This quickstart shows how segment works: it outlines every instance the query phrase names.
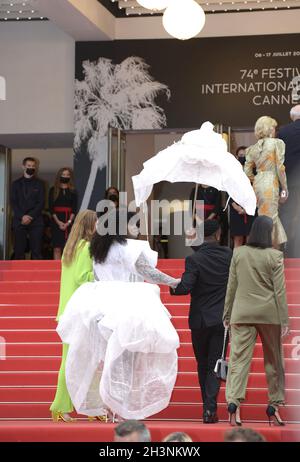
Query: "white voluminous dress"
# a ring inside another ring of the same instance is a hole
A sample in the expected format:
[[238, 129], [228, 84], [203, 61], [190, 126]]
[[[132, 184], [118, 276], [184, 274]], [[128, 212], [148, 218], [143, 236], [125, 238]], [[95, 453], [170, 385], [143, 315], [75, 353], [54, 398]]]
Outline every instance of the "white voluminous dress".
[[[174, 279], [160, 272], [155, 268], [157, 261], [157, 253], [152, 250], [147, 242], [127, 239], [125, 246], [115, 242], [110, 249], [105, 262], [101, 264], [94, 264], [95, 282], [83, 284], [71, 297], [59, 322], [57, 329], [63, 343], [70, 345], [66, 361], [66, 383], [72, 401], [78, 413], [92, 416], [101, 415], [108, 408], [125, 419], [143, 419], [159, 412], [168, 406], [177, 375], [177, 349], [179, 345], [179, 338], [170, 320], [170, 314], [160, 300], [160, 290], [157, 283], [172, 285]], [[143, 280], [156, 283], [151, 285]]]

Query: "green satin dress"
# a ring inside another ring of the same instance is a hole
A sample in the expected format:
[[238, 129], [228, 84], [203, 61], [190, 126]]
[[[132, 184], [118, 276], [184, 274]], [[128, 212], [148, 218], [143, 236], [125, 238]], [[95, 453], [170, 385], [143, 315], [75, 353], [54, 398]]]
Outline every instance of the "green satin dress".
[[[86, 282], [90, 282], [94, 280], [93, 267], [92, 260], [89, 253], [89, 242], [82, 240], [78, 243], [74, 260], [70, 266], [67, 266], [62, 263], [60, 299], [58, 312], [56, 320], [59, 321], [59, 318], [63, 313], [67, 303], [76, 289]], [[72, 402], [67, 389], [65, 377], [65, 363], [68, 351], [68, 345], [63, 344], [62, 355], [62, 359], [58, 377], [57, 388], [55, 398], [50, 408], [51, 412], [56, 413], [71, 413], [74, 409]]]

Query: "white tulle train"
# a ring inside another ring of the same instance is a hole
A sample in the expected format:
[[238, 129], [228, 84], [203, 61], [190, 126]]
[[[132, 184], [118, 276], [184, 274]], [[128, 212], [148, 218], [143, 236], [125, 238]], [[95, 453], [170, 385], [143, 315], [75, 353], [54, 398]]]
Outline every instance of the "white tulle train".
[[70, 396], [77, 412], [91, 416], [101, 415], [107, 407], [125, 419], [143, 419], [161, 411], [168, 406], [177, 375], [177, 349], [179, 345], [178, 335], [171, 323], [169, 314], [160, 300], [160, 290], [158, 286], [141, 282], [132, 283], [126, 282], [113, 281], [86, 283], [73, 294], [59, 323], [57, 330], [63, 342], [70, 346], [66, 362], [66, 382]]

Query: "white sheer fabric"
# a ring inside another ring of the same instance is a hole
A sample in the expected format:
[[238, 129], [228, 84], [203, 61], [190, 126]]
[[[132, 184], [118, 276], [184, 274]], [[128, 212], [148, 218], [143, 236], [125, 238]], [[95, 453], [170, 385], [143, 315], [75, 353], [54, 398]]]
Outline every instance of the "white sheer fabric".
[[148, 263], [155, 267], [158, 255], [151, 250], [148, 242], [127, 240], [127, 245], [116, 244], [111, 248], [105, 264], [94, 264], [95, 275], [99, 281], [82, 285], [72, 296], [58, 325], [57, 330], [63, 342], [69, 344], [69, 350], [66, 362], [66, 383], [73, 403], [78, 413], [89, 415], [101, 415], [106, 407], [126, 419], [143, 419], [160, 411], [168, 406], [177, 375], [177, 349], [179, 345], [178, 335], [171, 323], [169, 314], [160, 300], [160, 290], [158, 286], [141, 282], [129, 282], [140, 277], [135, 264], [141, 254], [147, 257]]
[[177, 182], [191, 182], [210, 185], [222, 191], [226, 191], [233, 199], [237, 203], [243, 207], [249, 215], [254, 215], [256, 207], [256, 196], [249, 180], [244, 172], [240, 162], [231, 154], [227, 152], [227, 144], [220, 134], [214, 133], [214, 126], [209, 122], [205, 122], [200, 129], [186, 133], [181, 140], [164, 149], [143, 164], [143, 169], [140, 174], [132, 177], [136, 202], [137, 206], [145, 202], [151, 193], [154, 184], [162, 181]]

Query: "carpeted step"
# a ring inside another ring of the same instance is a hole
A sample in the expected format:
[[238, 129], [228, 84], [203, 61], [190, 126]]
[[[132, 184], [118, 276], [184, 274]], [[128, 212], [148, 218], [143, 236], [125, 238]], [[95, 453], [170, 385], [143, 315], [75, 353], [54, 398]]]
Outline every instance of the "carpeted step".
[[[50, 418], [49, 403], [44, 404], [34, 403], [23, 403], [19, 404], [13, 403], [0, 403], [0, 419], [12, 419], [21, 418], [25, 419], [40, 418]], [[196, 403], [180, 404], [170, 404], [167, 409], [155, 415], [151, 416], [152, 420], [168, 419], [177, 420], [200, 420], [202, 417], [202, 407], [197, 401]], [[262, 405], [258, 404], [254, 405], [247, 404], [243, 404], [241, 412], [241, 418], [247, 421], [265, 422], [268, 419], [265, 412], [267, 403]], [[294, 405], [281, 408], [281, 415], [284, 420], [288, 422], [300, 422], [300, 406]], [[224, 421], [228, 420], [227, 405], [222, 403], [218, 407], [219, 418]]]
[[[5, 343], [5, 353], [7, 357], [16, 356], [60, 356], [62, 351], [62, 344], [59, 342], [49, 343], [42, 342], [38, 343]], [[296, 357], [300, 356], [300, 337], [297, 345], [293, 344], [283, 344], [284, 352], [284, 356], [291, 359], [293, 354]], [[193, 357], [193, 348], [191, 343], [181, 343], [181, 344], [178, 350], [178, 355], [182, 357]], [[256, 358], [263, 358], [262, 345], [257, 343], [255, 346], [253, 357]], [[230, 346], [229, 344], [228, 355], [230, 351]], [[0, 344], [1, 346], [1, 339]]]
[[[2, 271], [0, 269], [0, 293], [5, 292], [14, 293], [16, 289], [16, 283], [18, 292], [46, 292], [51, 291], [58, 292], [60, 288], [60, 272], [51, 270], [47, 271]], [[299, 290], [300, 280], [300, 269], [298, 279], [295, 274], [292, 274], [286, 278], [286, 290], [289, 292], [296, 292]], [[164, 285], [160, 285], [161, 293], [169, 293], [169, 288]], [[168, 272], [171, 276], [178, 278], [177, 279], [181, 277], [181, 273], [176, 274]]]
[[[24, 292], [18, 290], [16, 286], [16, 292], [12, 293], [5, 292], [1, 293], [1, 303], [6, 305], [9, 304], [19, 304], [23, 303], [30, 304], [58, 304], [59, 300], [59, 292], [46, 292], [36, 293], [30, 292], [26, 293], [26, 297], [24, 296]], [[162, 303], [167, 304], [184, 303], [188, 304], [190, 299], [189, 296], [173, 296], [167, 293], [163, 293], [161, 296]], [[287, 293], [287, 299], [289, 304], [300, 304], [300, 291], [298, 292], [293, 292]]]
[[60, 269], [36, 269], [32, 270], [20, 269], [1, 269], [0, 265], [0, 281], [6, 282], [10, 281], [17, 282], [21, 281], [34, 282], [44, 281], [48, 282], [51, 281], [60, 282], [60, 277], [61, 273]]
[[20, 304], [4, 304], [0, 305], [0, 317], [8, 317], [10, 316], [19, 317], [32, 316], [30, 317], [43, 316], [49, 316], [56, 317], [58, 310], [58, 303], [50, 304], [25, 304]]
[[59, 342], [60, 338], [55, 330], [25, 330], [0, 330], [0, 337], [4, 338], [6, 342], [11, 343], [19, 343], [28, 342], [32, 343], [41, 342]]
[[[115, 424], [95, 422], [87, 422], [86, 419], [81, 419], [73, 425], [61, 423], [54, 423], [51, 421], [14, 421], [0, 422], [0, 442], [6, 442], [97, 442], [95, 443], [113, 441]], [[151, 438], [153, 442], [160, 442], [168, 435], [174, 432], [183, 431], [190, 435], [194, 442], [220, 442], [224, 441], [225, 432], [231, 429], [227, 422], [221, 423], [214, 425], [205, 425], [200, 421], [158, 421], [148, 420], [147, 425], [151, 434]], [[252, 423], [248, 425], [244, 423], [245, 428], [249, 427], [262, 434], [268, 442], [295, 442], [299, 441], [300, 426], [295, 424], [282, 427], [269, 426], [268, 424], [262, 423]]]
[[[56, 371], [32, 371], [0, 371], [0, 380], [1, 386], [13, 387], [14, 386], [55, 386], [57, 383], [57, 379], [58, 375]], [[195, 387], [199, 386], [198, 377], [196, 372], [179, 372], [177, 377], [176, 384], [177, 387]], [[248, 388], [267, 388], [266, 378], [264, 373], [249, 373]], [[286, 388], [299, 390], [299, 374], [286, 374]]]
[[6, 305], [9, 304], [35, 304], [39, 305], [48, 304], [54, 304], [58, 307], [59, 299], [59, 292], [51, 292], [35, 293], [29, 292], [25, 294], [21, 291], [18, 290], [18, 286], [16, 283], [16, 289], [14, 293], [10, 293], [4, 292], [0, 294], [1, 299], [1, 303]]
[[[172, 323], [176, 329], [188, 329], [188, 320], [187, 316], [176, 316], [172, 318]], [[290, 317], [290, 329], [293, 330], [300, 330], [300, 316], [298, 317]], [[0, 325], [1, 327], [1, 323], [0, 321]]]
[[[55, 320], [59, 299], [60, 277], [60, 262], [48, 261], [11, 261], [0, 263], [0, 336], [5, 339], [6, 345], [0, 340], [1, 354], [5, 345], [7, 357], [6, 361], [0, 361], [0, 415], [0, 419], [49, 419], [49, 404], [54, 397], [62, 347], [55, 329], [57, 325]], [[202, 412], [201, 400], [195, 361], [193, 355], [188, 320], [190, 296], [170, 296], [168, 287], [162, 286], [161, 291], [162, 300], [173, 317], [172, 322], [178, 331], [181, 343], [179, 350], [179, 371], [171, 402], [167, 409], [158, 414], [160, 419], [200, 419]], [[285, 272], [292, 332], [284, 341], [284, 349], [286, 368], [287, 407], [281, 411], [282, 416], [293, 421], [300, 421], [300, 260], [286, 260]], [[267, 387], [262, 358], [262, 347], [259, 338], [255, 349], [248, 383], [247, 400], [242, 409], [242, 419], [247, 420], [266, 420], [265, 409], [267, 398]], [[159, 268], [176, 277], [180, 277], [184, 269], [184, 260], [159, 260]], [[225, 399], [225, 384], [222, 383], [220, 395], [220, 415], [222, 419], [227, 419]], [[212, 441], [217, 440], [214, 434]]]
[[0, 317], [0, 330], [17, 329], [51, 329], [55, 330], [57, 326], [57, 322], [54, 316], [39, 316], [31, 317], [28, 316], [24, 317]]
[[[58, 304], [54, 303], [55, 304], [4, 304], [0, 305], [0, 316], [7, 317], [12, 316], [19, 317], [29, 316], [33, 317], [38, 316], [56, 316], [58, 308]], [[165, 305], [172, 316], [188, 316], [189, 312], [190, 304], [188, 303], [169, 303]], [[290, 317], [300, 317], [300, 304], [289, 304], [289, 313]]]
[[22, 293], [24, 298], [27, 293], [34, 293], [36, 294], [41, 293], [45, 293], [49, 292], [59, 293], [60, 287], [60, 281], [0, 281], [0, 294], [5, 293], [9, 293], [13, 294], [17, 292], [18, 293]]
[[[58, 371], [60, 366], [61, 361], [61, 357], [28, 357], [14, 358], [9, 357], [4, 361], [0, 361], [0, 371]], [[178, 362], [178, 372], [195, 372], [197, 369], [196, 360], [192, 357], [185, 358], [179, 357]], [[300, 374], [300, 360], [285, 359], [285, 373]], [[257, 373], [264, 373], [264, 364], [262, 358], [254, 358], [251, 363], [250, 371]]]
[[61, 342], [57, 342], [49, 343], [42, 342], [38, 343], [5, 343], [5, 353], [7, 357], [16, 356], [61, 356], [62, 352], [62, 346]]
[[[31, 329], [18, 329], [3, 330], [0, 331], [0, 337], [3, 337], [7, 343], [21, 343], [52, 342], [59, 342], [60, 338], [55, 330], [49, 329], [41, 329], [37, 330]], [[179, 336], [180, 342], [185, 343], [191, 343], [191, 334], [189, 329], [178, 329], [177, 331]], [[285, 343], [291, 343], [297, 340], [300, 336], [300, 330], [292, 330], [289, 335], [284, 339]], [[258, 344], [260, 341], [258, 338]]]
[[286, 268], [300, 268], [300, 259], [298, 258], [285, 258], [285, 259], [284, 263]]
[[[26, 387], [0, 387], [0, 403], [8, 402], [13, 403], [22, 403], [26, 402], [43, 403], [51, 403], [55, 397], [56, 387]], [[202, 403], [201, 395], [199, 387], [189, 388], [179, 388], [175, 387], [171, 399], [171, 403], [188, 403], [192, 402], [201, 405]], [[246, 402], [249, 404], [265, 404], [268, 402], [267, 389], [252, 389], [248, 388], [246, 396]], [[295, 405], [300, 405], [300, 390], [287, 390], [286, 395], [286, 400], [287, 404], [292, 403]], [[219, 403], [226, 403], [225, 392], [225, 387], [223, 386], [220, 391], [218, 399]]]
[[1, 260], [0, 263], [0, 270], [24, 270], [28, 271], [37, 270], [60, 270], [61, 266], [61, 261], [59, 260], [5, 260], [7, 261]]
[[[58, 309], [58, 303], [50, 304], [25, 304], [0, 304], [0, 317], [7, 317], [12, 316], [17, 317], [32, 316], [30, 317], [41, 316], [52, 316], [56, 317]], [[185, 303], [172, 303], [164, 304], [172, 316], [188, 316], [190, 306], [189, 302]], [[300, 317], [300, 304], [289, 304], [289, 313], [290, 317]]]
[[[0, 317], [0, 330], [17, 329], [56, 329], [57, 323], [54, 316], [16, 317], [6, 317], [2, 316], [4, 317]], [[188, 320], [187, 316], [174, 316], [171, 321], [176, 329], [188, 329]], [[294, 317], [290, 319], [290, 329], [295, 330], [300, 330], [300, 317]]]

